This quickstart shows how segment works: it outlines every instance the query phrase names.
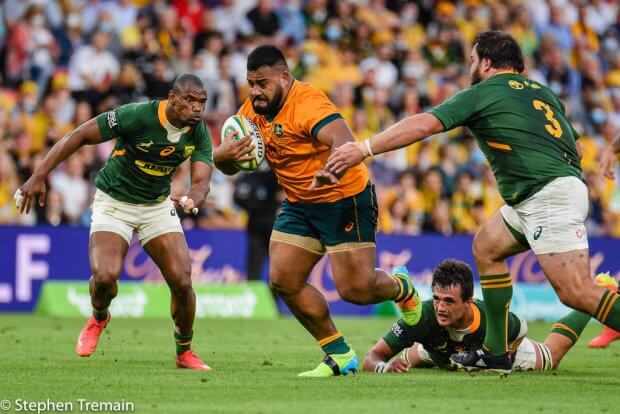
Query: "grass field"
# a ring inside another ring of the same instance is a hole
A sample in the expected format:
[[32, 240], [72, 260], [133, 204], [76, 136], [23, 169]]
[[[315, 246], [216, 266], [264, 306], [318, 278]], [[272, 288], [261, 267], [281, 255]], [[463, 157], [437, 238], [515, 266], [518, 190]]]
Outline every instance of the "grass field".
[[[227, 320], [201, 320], [197, 322], [194, 348], [215, 370], [209, 373], [192, 372], [174, 368], [170, 321], [114, 319], [103, 335], [96, 353], [86, 360], [74, 355], [75, 339], [85, 320], [1, 315], [0, 320], [0, 348], [2, 352], [0, 375], [0, 400], [14, 401], [19, 398], [30, 401], [75, 401], [79, 398], [95, 401], [131, 401], [138, 413], [323, 413], [336, 412], [385, 414], [407, 412], [436, 413], [446, 412], [547, 413], [589, 413], [620, 412], [620, 341], [605, 350], [589, 350], [585, 343], [600, 330], [599, 324], [591, 323], [581, 341], [564, 360], [558, 373], [515, 373], [504, 379], [492, 374], [471, 375], [464, 373], [444, 372], [437, 369], [415, 370], [409, 374], [393, 375], [362, 374], [321, 380], [296, 378], [298, 372], [312, 368], [322, 358], [318, 348], [294, 320], [286, 318], [273, 321]], [[338, 319], [338, 325], [361, 356], [389, 326], [390, 321], [383, 319]], [[548, 324], [531, 323], [529, 336], [543, 340], [548, 330]]]

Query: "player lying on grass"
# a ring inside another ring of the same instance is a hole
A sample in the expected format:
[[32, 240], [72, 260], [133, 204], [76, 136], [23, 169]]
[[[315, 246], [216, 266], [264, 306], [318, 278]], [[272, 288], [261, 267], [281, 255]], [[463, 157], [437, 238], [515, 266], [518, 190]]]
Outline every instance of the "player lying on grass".
[[[438, 367], [455, 370], [456, 366], [449, 358], [451, 354], [479, 348], [484, 340], [486, 323], [486, 314], [484, 302], [473, 298], [473, 273], [465, 262], [449, 259], [440, 263], [434, 271], [432, 282], [433, 299], [422, 302], [417, 297], [400, 306], [403, 317], [393, 324], [389, 332], [373, 346], [363, 361], [363, 370], [380, 373], [389, 372], [407, 372], [412, 367]], [[552, 325], [550, 333], [542, 344], [526, 337], [528, 323], [522, 318], [512, 313], [508, 313], [508, 347], [513, 363], [513, 370], [551, 370], [557, 368], [561, 360], [576, 342], [589, 320], [582, 312], [573, 311]], [[402, 351], [401, 356], [392, 359]]]

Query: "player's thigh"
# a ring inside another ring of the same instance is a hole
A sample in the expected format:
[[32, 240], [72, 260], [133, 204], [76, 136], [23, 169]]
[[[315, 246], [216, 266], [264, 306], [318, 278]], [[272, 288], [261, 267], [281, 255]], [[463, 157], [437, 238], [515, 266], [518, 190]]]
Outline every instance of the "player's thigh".
[[491, 217], [474, 236], [472, 248], [474, 257], [478, 265], [481, 266], [486, 262], [496, 262], [528, 249], [527, 241], [519, 232], [520, 226], [518, 218], [515, 212], [510, 206], [505, 205]]
[[360, 291], [368, 292], [372, 290], [375, 280], [374, 273], [376, 254], [375, 242], [378, 210], [374, 187], [370, 182], [361, 193], [332, 203], [323, 203], [313, 209], [310, 215], [312, 224], [316, 227], [320, 235], [321, 242], [325, 245], [329, 256], [335, 284], [341, 293], [343, 288], [353, 292]]
[[101, 190], [97, 189], [94, 196], [91, 211], [90, 235], [100, 232], [107, 232], [114, 233], [121, 237], [129, 245], [132, 237], [133, 231], [137, 229], [139, 220], [135, 212], [134, 205], [122, 202], [113, 198]]
[[[173, 233], [183, 234], [183, 230], [174, 205], [169, 196], [168, 198], [161, 202], [148, 205], [142, 205], [136, 206], [136, 212], [139, 216], [139, 226], [137, 230], [140, 243], [145, 246], [152, 240], [162, 235]], [[185, 246], [186, 246], [184, 237], [181, 237]], [[176, 236], [177, 240], [180, 237]]]
[[116, 200], [100, 190], [97, 190], [93, 199], [90, 229], [89, 246], [89, 258], [94, 278], [99, 281], [119, 278], [122, 267], [122, 262], [127, 252], [136, 223], [129, 205]]
[[585, 223], [589, 208], [588, 193], [586, 185], [579, 179], [575, 177], [560, 177], [553, 180], [532, 196], [514, 207], [514, 211], [518, 214], [524, 235], [533, 252], [538, 256], [551, 253], [563, 253], [588, 249], [588, 244]]
[[375, 276], [376, 250], [374, 245], [358, 245], [354, 243], [349, 245], [347, 250], [328, 251], [335, 286], [342, 295], [346, 291], [355, 296], [355, 292], [368, 292], [372, 291], [375, 283]]
[[292, 243], [290, 237], [287, 242], [280, 239], [272, 239], [270, 243], [269, 250], [270, 265], [269, 272], [269, 283], [272, 288], [280, 294], [287, 295], [293, 295], [299, 293], [305, 286], [308, 278], [317, 262], [321, 259], [323, 255], [315, 250], [302, 247], [302, 243]]
[[285, 201], [279, 214], [275, 221], [273, 230], [270, 237], [269, 250], [269, 282], [272, 288], [282, 294], [295, 294], [303, 288], [314, 266], [324, 255], [325, 249], [319, 239], [319, 235], [309, 222], [308, 213], [308, 205], [301, 203], [292, 203]]
[[189, 254], [189, 250], [183, 233], [175, 232], [169, 232], [157, 236], [149, 240], [143, 247], [149, 256], [159, 268], [168, 285], [172, 287], [187, 288], [191, 286], [191, 260]]
[[93, 276], [96, 283], [109, 283], [118, 279], [121, 273], [123, 261], [128, 249], [129, 245], [125, 238], [116, 233], [108, 231], [98, 231], [91, 233], [89, 240], [89, 259]]

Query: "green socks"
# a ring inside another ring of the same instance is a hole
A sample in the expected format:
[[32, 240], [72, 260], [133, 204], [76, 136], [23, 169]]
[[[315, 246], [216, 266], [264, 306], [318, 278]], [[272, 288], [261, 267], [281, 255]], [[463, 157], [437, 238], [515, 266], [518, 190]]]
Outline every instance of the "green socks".
[[98, 321], [105, 321], [108, 317], [108, 311], [107, 309], [103, 310], [98, 310], [94, 308], [93, 307], [92, 316]]
[[486, 309], [486, 334], [483, 346], [493, 355], [498, 356], [507, 353], [507, 330], [508, 310], [512, 295], [512, 283], [510, 275], [506, 273], [507, 274], [480, 276], [482, 291]]
[[344, 354], [350, 351], [350, 346], [346, 342], [343, 335], [339, 331], [335, 334], [330, 336], [318, 341], [318, 342], [325, 354]]
[[193, 336], [193, 332], [186, 336], [180, 334], [175, 331], [173, 333], [176, 345], [176, 354], [179, 355], [187, 351], [191, 348], [191, 344]]
[[573, 344], [575, 344], [579, 338], [582, 332], [587, 325], [591, 318], [591, 316], [579, 311], [574, 310], [562, 318], [552, 325], [551, 333], [555, 333], [560, 334], [570, 339]]
[[602, 323], [615, 330], [620, 332], [620, 300], [619, 302], [620, 295], [609, 290], [606, 290], [601, 299], [593, 316]]

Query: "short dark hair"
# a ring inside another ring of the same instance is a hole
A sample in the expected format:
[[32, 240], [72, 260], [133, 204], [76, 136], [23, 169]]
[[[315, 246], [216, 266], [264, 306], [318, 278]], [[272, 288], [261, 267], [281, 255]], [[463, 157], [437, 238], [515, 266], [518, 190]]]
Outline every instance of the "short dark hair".
[[176, 78], [174, 82], [172, 87], [173, 91], [178, 92], [183, 88], [188, 85], [190, 85], [204, 89], [205, 89], [204, 84], [200, 77], [193, 74], [183, 74]]
[[492, 30], [479, 33], [475, 38], [474, 43], [480, 61], [485, 58], [489, 59], [493, 68], [500, 69], [513, 69], [519, 73], [523, 72], [524, 68], [524, 60], [522, 51], [517, 41], [510, 35], [498, 30]]
[[282, 65], [288, 68], [285, 57], [280, 49], [272, 45], [265, 45], [255, 48], [249, 55], [247, 61], [247, 71], [254, 71], [264, 66], [269, 66]]
[[473, 297], [473, 274], [471, 268], [467, 263], [454, 259], [447, 259], [438, 264], [433, 273], [431, 288], [434, 288], [435, 286], [445, 288], [453, 286], [461, 286], [461, 297], [463, 301], [465, 301]]

